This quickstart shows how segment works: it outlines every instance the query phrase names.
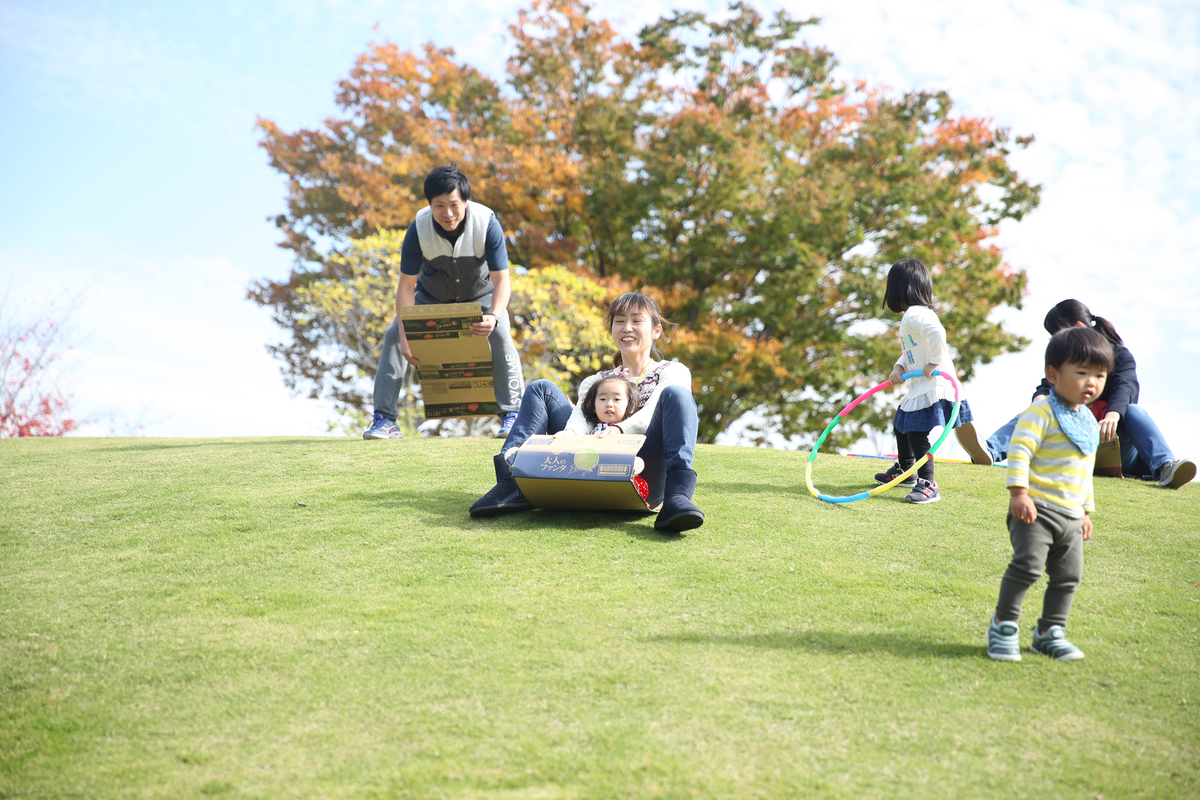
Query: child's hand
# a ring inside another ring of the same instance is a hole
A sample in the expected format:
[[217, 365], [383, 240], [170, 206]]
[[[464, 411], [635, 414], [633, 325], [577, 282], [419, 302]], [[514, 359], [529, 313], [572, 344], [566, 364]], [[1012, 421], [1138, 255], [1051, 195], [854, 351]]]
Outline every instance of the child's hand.
[[1089, 514], [1085, 512], [1082, 523], [1082, 537], [1083, 541], [1089, 541], [1092, 537], [1093, 529], [1093, 525]]
[[602, 438], [610, 435], [623, 433], [617, 425], [610, 425], [595, 435], [599, 438]]
[[1036, 521], [1037, 517], [1036, 507], [1029, 497], [1025, 488], [1021, 487], [1012, 487], [1011, 492], [1009, 513], [1015, 518], [1027, 524], [1031, 524]]
[[932, 377], [932, 372], [939, 370], [939, 365], [932, 363], [927, 363], [923, 369], [923, 373], [925, 377]]
[[890, 374], [888, 378], [893, 387], [901, 384], [904, 372], [900, 365], [896, 364]]
[[560, 438], [566, 436], [573, 436], [577, 435], [575, 431], [569, 429], [565, 429], [552, 435], [554, 439]]

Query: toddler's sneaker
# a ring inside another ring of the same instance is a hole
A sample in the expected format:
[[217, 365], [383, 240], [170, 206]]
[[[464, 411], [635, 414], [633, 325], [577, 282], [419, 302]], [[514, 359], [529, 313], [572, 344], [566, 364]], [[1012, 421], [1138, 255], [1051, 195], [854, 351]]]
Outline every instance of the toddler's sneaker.
[[917, 504], [924, 504], [937, 502], [941, 499], [936, 482], [929, 481], [918, 478], [916, 486], [913, 491], [908, 494], [906, 498], [906, 502]]
[[1197, 469], [1195, 463], [1186, 459], [1174, 459], [1163, 464], [1158, 470], [1158, 482], [1160, 487], [1177, 489], [1185, 485], [1195, 477]]
[[987, 642], [987, 654], [990, 659], [1002, 661], [1020, 661], [1019, 627], [1016, 622], [1009, 621], [997, 622], [994, 616], [989, 621], [986, 638]]
[[[875, 480], [880, 484], [886, 484], [901, 474], [903, 470], [898, 462], [894, 462], [892, 466], [885, 472], [875, 474]], [[911, 488], [916, 486], [917, 478], [915, 473], [896, 485], [907, 488]]]
[[377, 412], [374, 416], [372, 424], [363, 434], [363, 439], [379, 439], [402, 438], [404, 434], [398, 427], [394, 421]]
[[501, 424], [499, 429], [495, 435], [495, 438], [507, 438], [518, 416], [517, 412], [507, 412], [501, 416]]
[[1065, 631], [1062, 626], [1052, 625], [1044, 635], [1039, 633], [1036, 624], [1033, 629], [1033, 640], [1030, 648], [1032, 652], [1042, 654], [1061, 661], [1071, 661], [1083, 659], [1085, 654], [1065, 638]]

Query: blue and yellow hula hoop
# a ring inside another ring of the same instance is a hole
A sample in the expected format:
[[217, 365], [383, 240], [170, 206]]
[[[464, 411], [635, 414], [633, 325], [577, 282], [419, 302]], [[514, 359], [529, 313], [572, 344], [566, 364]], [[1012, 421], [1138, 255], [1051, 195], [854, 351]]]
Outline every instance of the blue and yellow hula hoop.
[[[831, 503], [848, 503], [874, 496], [892, 488], [912, 475], [931, 458], [953, 429], [958, 417], [960, 405], [960, 384], [953, 375], [935, 369], [931, 376], [941, 376], [951, 382], [955, 390], [954, 404], [951, 416], [941, 435], [926, 454], [916, 461], [914, 465], [887, 483], [865, 492], [843, 497], [835, 497], [820, 493], [814, 486], [812, 478], [812, 466], [818, 451], [833, 428], [864, 400], [892, 385], [890, 381], [886, 381], [861, 395], [853, 401], [837, 414], [819, 437], [810, 454], [805, 467], [805, 478], [808, 490], [817, 499]], [[924, 375], [922, 371], [912, 371], [901, 376], [903, 380]]]

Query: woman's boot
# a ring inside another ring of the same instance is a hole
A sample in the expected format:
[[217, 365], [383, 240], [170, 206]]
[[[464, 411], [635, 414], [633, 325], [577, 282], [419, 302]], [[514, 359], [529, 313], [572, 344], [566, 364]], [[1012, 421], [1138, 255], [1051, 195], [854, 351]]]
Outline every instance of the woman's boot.
[[688, 468], [668, 473], [665, 480], [664, 499], [659, 513], [655, 521], [655, 528], [659, 530], [681, 532], [700, 527], [705, 519], [704, 513], [691, 502], [697, 479], [696, 472]]
[[491, 490], [473, 504], [470, 509], [470, 516], [477, 518], [491, 517], [502, 514], [530, 510], [532, 506], [521, 493], [514, 479], [510, 467], [501, 454], [493, 456], [497, 483]]

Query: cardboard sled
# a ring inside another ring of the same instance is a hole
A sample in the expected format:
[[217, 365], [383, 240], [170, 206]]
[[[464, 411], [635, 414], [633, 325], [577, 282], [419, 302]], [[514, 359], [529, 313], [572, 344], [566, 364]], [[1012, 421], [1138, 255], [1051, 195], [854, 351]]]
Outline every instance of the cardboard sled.
[[1110, 442], [1101, 442], [1097, 448], [1093, 474], [1097, 476], [1123, 478], [1120, 443], [1118, 435], [1114, 437]]
[[549, 508], [651, 511], [634, 486], [634, 460], [645, 439], [642, 435], [620, 435], [603, 436], [568, 436], [557, 439], [551, 436], [532, 436], [520, 447], [512, 467], [512, 473], [523, 495], [535, 507]]
[[499, 411], [494, 392], [492, 357], [488, 338], [472, 336], [470, 326], [482, 320], [483, 309], [479, 303], [410, 305], [400, 309], [401, 323], [412, 353], [420, 362], [418, 373], [426, 420], [455, 417], [497, 416]]

